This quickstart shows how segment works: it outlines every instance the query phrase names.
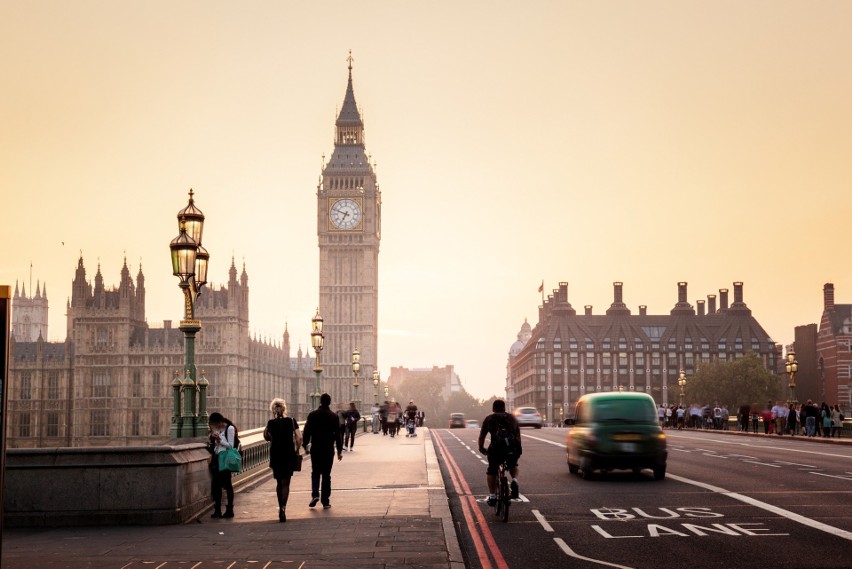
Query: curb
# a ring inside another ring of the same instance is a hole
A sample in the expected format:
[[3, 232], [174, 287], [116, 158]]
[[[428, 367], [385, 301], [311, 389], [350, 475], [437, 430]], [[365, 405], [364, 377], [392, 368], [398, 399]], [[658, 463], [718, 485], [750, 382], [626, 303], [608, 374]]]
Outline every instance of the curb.
[[432, 517], [441, 518], [450, 567], [454, 569], [463, 569], [465, 565], [458, 538], [449, 505], [449, 501], [433, 442], [431, 430], [428, 430], [428, 441], [424, 441], [424, 446], [426, 462], [427, 481], [429, 488], [430, 513]]

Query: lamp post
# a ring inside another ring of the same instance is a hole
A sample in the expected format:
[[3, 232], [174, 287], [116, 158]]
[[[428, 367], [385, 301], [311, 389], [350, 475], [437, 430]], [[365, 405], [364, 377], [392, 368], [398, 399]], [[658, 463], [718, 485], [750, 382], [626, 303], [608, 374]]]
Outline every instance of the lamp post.
[[680, 388], [680, 406], [683, 407], [684, 391], [685, 386], [687, 382], [686, 377], [685, 370], [681, 369], [678, 376], [678, 384]]
[[[188, 205], [178, 212], [179, 235], [171, 241], [170, 246], [173, 274], [180, 279], [179, 285], [184, 295], [184, 318], [180, 322], [179, 328], [185, 335], [185, 360], [183, 380], [176, 371], [173, 383], [173, 415], [170, 436], [180, 438], [200, 436], [206, 427], [207, 421], [206, 398], [207, 380], [199, 381], [196, 374], [195, 357], [195, 335], [201, 328], [201, 324], [195, 317], [195, 305], [207, 280], [209, 254], [201, 244], [205, 216], [194, 204], [194, 192], [190, 188]], [[180, 400], [182, 396], [183, 401], [182, 412]], [[195, 393], [199, 394], [197, 403]]]
[[311, 395], [311, 409], [318, 409], [321, 396], [320, 377], [322, 370], [320, 363], [320, 354], [323, 348], [324, 337], [322, 332], [323, 326], [323, 320], [318, 310], [312, 320], [311, 342], [315, 352], [316, 358], [316, 362], [314, 370], [316, 377], [315, 391]]
[[359, 383], [358, 379], [360, 370], [360, 351], [356, 348], [352, 353], [352, 360], [351, 364], [353, 373], [355, 378], [353, 384], [354, 392], [354, 396], [353, 400], [355, 404], [356, 409], [361, 410], [361, 402], [359, 398], [358, 387], [359, 389]]
[[384, 395], [386, 400], [389, 394], [389, 388], [387, 384], [386, 383], [383, 387], [384, 391]]
[[790, 398], [789, 403], [796, 404], [795, 389], [796, 385], [795, 380], [795, 376], [798, 371], [798, 363], [795, 357], [795, 352], [787, 352], [787, 361], [785, 365], [785, 368], [789, 378], [788, 386], [790, 390]]
[[372, 378], [373, 383], [374, 387], [374, 400], [377, 407], [378, 405], [378, 385], [380, 381], [380, 373], [377, 369], [373, 371]]

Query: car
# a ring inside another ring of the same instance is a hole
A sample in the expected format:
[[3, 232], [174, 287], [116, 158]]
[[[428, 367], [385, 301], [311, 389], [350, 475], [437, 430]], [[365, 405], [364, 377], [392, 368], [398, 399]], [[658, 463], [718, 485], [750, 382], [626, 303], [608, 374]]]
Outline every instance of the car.
[[520, 427], [531, 426], [538, 429], [542, 428], [543, 424], [542, 416], [535, 407], [519, 407], [513, 410], [513, 414]]
[[476, 420], [466, 420], [466, 428], [479, 429], [480, 425], [478, 421]]
[[466, 426], [465, 418], [463, 413], [451, 413], [449, 421], [449, 428], [465, 428]]
[[569, 472], [585, 478], [590, 477], [595, 470], [607, 471], [627, 468], [637, 474], [644, 469], [651, 469], [655, 480], [665, 479], [667, 459], [666, 437], [659, 424], [654, 400], [649, 394], [630, 392], [603, 392], [583, 395], [577, 402], [574, 415], [575, 423], [568, 433], [566, 443], [566, 455]]

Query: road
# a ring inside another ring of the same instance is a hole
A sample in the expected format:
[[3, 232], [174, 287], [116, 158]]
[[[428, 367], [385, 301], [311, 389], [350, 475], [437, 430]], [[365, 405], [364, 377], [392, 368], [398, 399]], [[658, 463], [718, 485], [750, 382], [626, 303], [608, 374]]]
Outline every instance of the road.
[[486, 504], [485, 461], [477, 450], [478, 429], [432, 430], [467, 567], [479, 569], [578, 568], [654, 568], [670, 566], [743, 568], [852, 568], [852, 446], [829, 445], [790, 437], [741, 436], [709, 432], [666, 431], [669, 451], [667, 479], [655, 482], [649, 470], [638, 475], [621, 470], [587, 480], [568, 474], [564, 449], [565, 429], [523, 430], [523, 452], [519, 476], [521, 499], [511, 505], [509, 523], [500, 522]]

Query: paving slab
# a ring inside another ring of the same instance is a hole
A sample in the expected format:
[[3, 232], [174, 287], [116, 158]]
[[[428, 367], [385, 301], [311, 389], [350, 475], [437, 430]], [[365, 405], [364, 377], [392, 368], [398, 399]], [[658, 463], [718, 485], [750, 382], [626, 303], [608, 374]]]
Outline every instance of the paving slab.
[[332, 471], [331, 509], [310, 508], [310, 462], [304, 462], [303, 471], [293, 476], [285, 523], [278, 523], [275, 481], [268, 475], [235, 493], [235, 519], [210, 519], [208, 510], [191, 523], [175, 526], [132, 526], [37, 529], [7, 529], [2, 536], [2, 569], [315, 569], [345, 566], [372, 569], [412, 568], [459, 569], [463, 563], [429, 429], [420, 428], [417, 437], [393, 437], [361, 432], [355, 442], [355, 452], [344, 452], [342, 461], [336, 461]]

